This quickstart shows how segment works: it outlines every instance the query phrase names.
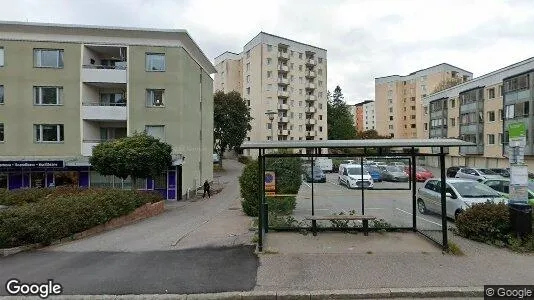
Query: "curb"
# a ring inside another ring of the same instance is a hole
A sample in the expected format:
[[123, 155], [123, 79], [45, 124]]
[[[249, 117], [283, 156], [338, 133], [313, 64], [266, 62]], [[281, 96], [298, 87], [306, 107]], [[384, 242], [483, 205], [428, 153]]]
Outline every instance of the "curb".
[[[50, 296], [54, 299], [92, 300], [101, 299], [105, 300], [118, 299], [147, 299], [168, 300], [172, 299], [189, 300], [213, 300], [217, 299], [238, 300], [246, 299], [249, 300], [279, 299], [288, 300], [305, 300], [342, 299], [372, 299], [395, 298], [427, 298], [450, 297], [466, 298], [469, 297], [484, 297], [483, 287], [427, 287], [425, 288], [387, 288], [365, 289], [339, 290], [297, 291], [298, 290], [284, 291], [259, 291], [237, 292], [210, 293], [200, 294], [165, 294], [143, 295], [70, 295]], [[0, 296], [0, 299], [14, 299], [10, 297]]]

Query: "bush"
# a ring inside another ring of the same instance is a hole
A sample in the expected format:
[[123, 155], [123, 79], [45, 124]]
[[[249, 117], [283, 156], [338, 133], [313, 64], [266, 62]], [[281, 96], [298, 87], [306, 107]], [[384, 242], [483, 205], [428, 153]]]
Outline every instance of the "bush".
[[296, 206], [296, 197], [292, 196], [286, 196], [282, 197], [267, 197], [267, 200], [269, 212], [282, 215], [289, 215], [292, 213]]
[[249, 156], [244, 156], [242, 155], [238, 157], [238, 162], [239, 162], [246, 165], [247, 164], [252, 161], [252, 158]]
[[[56, 194], [50, 193], [46, 201], [35, 201], [11, 207], [5, 210], [0, 211], [0, 248], [4, 248], [36, 243], [48, 244], [55, 240], [66, 237], [104, 223], [112, 219], [129, 213], [147, 203], [157, 202], [162, 200], [161, 196], [152, 192], [111, 189], [74, 189], [57, 189]], [[37, 194], [42, 191], [20, 193], [25, 196]], [[38, 199], [35, 197], [28, 197], [25, 199]]]
[[258, 173], [258, 165], [257, 161], [252, 161], [247, 164], [243, 170], [242, 174], [239, 178], [240, 188], [240, 194], [243, 199], [241, 204], [243, 210], [246, 215], [251, 216], [258, 217], [260, 191], [258, 189], [259, 180]]
[[509, 220], [509, 214], [508, 205], [501, 203], [496, 204], [488, 202], [473, 205], [458, 216], [456, 223], [458, 233], [463, 237], [482, 242], [491, 243], [508, 242], [511, 231]]

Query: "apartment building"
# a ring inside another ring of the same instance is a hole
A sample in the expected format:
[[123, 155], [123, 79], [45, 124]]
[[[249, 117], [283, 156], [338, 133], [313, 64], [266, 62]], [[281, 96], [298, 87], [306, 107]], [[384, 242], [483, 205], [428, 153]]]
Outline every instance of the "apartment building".
[[472, 73], [449, 64], [443, 63], [432, 67], [413, 72], [405, 76], [394, 75], [383, 77], [375, 78], [375, 103], [376, 129], [379, 135], [391, 136], [393, 138], [421, 138], [428, 135], [422, 125], [428, 122], [428, 115], [423, 112], [422, 98], [432, 93], [433, 91], [440, 83], [449, 78], [460, 78], [464, 82], [472, 79]]
[[181, 199], [186, 193], [200, 186], [204, 180], [212, 180], [213, 114], [213, 79], [209, 76], [215, 72], [214, 66], [185, 30], [166, 30], [7, 22], [1, 22], [0, 27], [0, 188], [19, 188], [68, 185], [131, 188], [133, 181], [108, 176], [104, 177], [93, 171], [88, 161], [94, 146], [103, 141], [122, 137], [144, 131], [172, 145], [174, 162], [172, 168], [157, 177], [140, 180], [135, 188], [160, 191], [167, 199]]
[[[250, 106], [253, 119], [251, 124], [252, 129], [248, 134], [247, 140], [327, 140], [327, 50], [270, 34], [261, 32], [244, 46], [241, 53], [226, 52], [215, 58], [215, 67], [217, 71], [214, 80], [214, 90], [227, 92], [238, 91]], [[256, 155], [246, 150], [245, 155]], [[270, 119], [268, 112], [272, 113]]]
[[[534, 58], [530, 58], [494, 71], [424, 98], [424, 105], [429, 107], [429, 115], [430, 123], [427, 137], [434, 138], [446, 137], [457, 138], [476, 143], [476, 146], [455, 148], [450, 149], [446, 161], [446, 165], [464, 165], [476, 167], [508, 167], [508, 123], [524, 122], [527, 126], [527, 141], [525, 149], [525, 162], [534, 169], [534, 113], [529, 109], [534, 99]], [[437, 161], [429, 158], [427, 162], [431, 165], [437, 165]]]

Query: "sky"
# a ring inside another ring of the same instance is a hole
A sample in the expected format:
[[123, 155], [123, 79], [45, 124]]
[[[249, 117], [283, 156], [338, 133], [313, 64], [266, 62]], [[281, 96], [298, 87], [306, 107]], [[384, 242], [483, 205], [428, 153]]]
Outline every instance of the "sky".
[[328, 89], [332, 90], [339, 84], [348, 103], [355, 103], [374, 98], [374, 78], [392, 75], [406, 75], [414, 71], [445, 62], [472, 72], [477, 77], [497, 69], [534, 56], [534, 0], [449, 0], [445, 1], [423, 0], [203, 0], [0, 0], [0, 20], [150, 28], [186, 29], [211, 61], [224, 51], [241, 52], [244, 45], [261, 31], [266, 32], [327, 49], [328, 70]]

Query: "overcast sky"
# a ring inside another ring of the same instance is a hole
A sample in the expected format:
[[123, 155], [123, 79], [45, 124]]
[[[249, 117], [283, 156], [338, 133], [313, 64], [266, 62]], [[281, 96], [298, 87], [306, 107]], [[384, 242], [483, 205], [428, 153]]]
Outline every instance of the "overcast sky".
[[318, 0], [267, 0], [263, 1], [247, 0], [158, 0], [1, 0], [0, 20], [84, 24], [93, 25], [174, 28], [186, 29], [211, 60], [224, 51], [242, 52], [243, 45], [261, 31], [278, 35], [327, 49], [328, 53], [328, 89], [333, 90], [338, 83], [342, 88], [347, 102], [354, 103], [374, 98], [374, 78], [389, 75], [406, 75], [413, 71], [445, 62], [473, 72], [475, 77], [524, 59], [534, 56], [534, 0], [449, 0], [445, 1], [423, 0], [352, 0], [348, 1]]

